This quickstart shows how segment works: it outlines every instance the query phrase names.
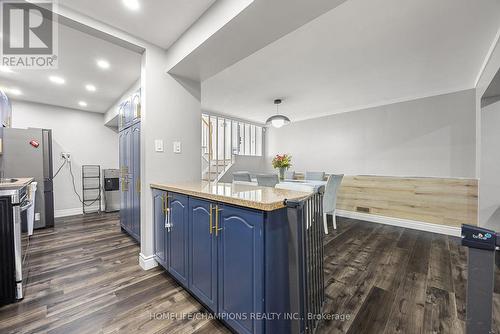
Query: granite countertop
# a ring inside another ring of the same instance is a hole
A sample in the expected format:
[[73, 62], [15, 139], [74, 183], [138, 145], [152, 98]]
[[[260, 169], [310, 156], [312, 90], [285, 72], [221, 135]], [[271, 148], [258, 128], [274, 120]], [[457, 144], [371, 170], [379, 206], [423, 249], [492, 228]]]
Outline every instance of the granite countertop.
[[0, 183], [0, 190], [12, 190], [20, 188], [25, 186], [29, 184], [35, 180], [32, 178], [15, 178], [13, 179], [17, 179], [17, 181], [12, 183]]
[[257, 186], [228, 183], [212, 183], [204, 181], [174, 184], [167, 184], [155, 183], [151, 184], [151, 188], [169, 191], [221, 202], [251, 208], [266, 211], [273, 211], [284, 207], [284, 200], [299, 199], [307, 197], [310, 193], [282, 189], [278, 189], [270, 187], [261, 187]]

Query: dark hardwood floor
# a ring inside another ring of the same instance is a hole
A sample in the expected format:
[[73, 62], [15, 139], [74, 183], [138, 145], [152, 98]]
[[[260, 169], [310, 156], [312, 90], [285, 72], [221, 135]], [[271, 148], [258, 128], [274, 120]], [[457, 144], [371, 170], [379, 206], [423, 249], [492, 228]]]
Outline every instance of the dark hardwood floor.
[[[67, 218], [57, 221], [56, 228], [38, 231], [31, 240], [31, 249], [28, 263], [29, 275], [25, 299], [21, 302], [0, 308], [0, 333], [230, 333], [221, 323], [208, 317], [168, 319], [169, 314], [198, 314], [206, 312], [200, 304], [159, 268], [144, 272], [138, 265], [139, 247], [127, 236], [121, 232], [117, 214]], [[465, 311], [466, 249], [460, 246], [457, 238], [353, 220], [339, 218], [337, 230], [326, 236], [325, 257], [325, 279], [327, 299], [324, 312], [334, 315], [334, 319], [323, 321], [317, 333], [464, 333]], [[500, 312], [500, 294], [494, 293], [495, 332], [499, 334]], [[496, 292], [500, 293], [500, 276], [497, 272]]]
[[[467, 271], [467, 249], [461, 246], [459, 238], [348, 219], [338, 219], [338, 229], [326, 237], [325, 255], [326, 303], [324, 313], [345, 315], [345, 320], [322, 321], [318, 332], [325, 333], [465, 333], [465, 303]], [[500, 333], [500, 274], [496, 269], [496, 283], [494, 297], [494, 316], [493, 329], [495, 333]]]

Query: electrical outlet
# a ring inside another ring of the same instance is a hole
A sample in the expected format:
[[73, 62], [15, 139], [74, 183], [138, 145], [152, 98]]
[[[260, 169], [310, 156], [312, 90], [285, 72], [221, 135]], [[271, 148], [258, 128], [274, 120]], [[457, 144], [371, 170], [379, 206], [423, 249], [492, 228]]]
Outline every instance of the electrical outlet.
[[62, 152], [61, 154], [61, 158], [67, 160], [69, 162], [71, 159], [71, 154], [68, 152]]
[[35, 213], [35, 218], [34, 216], [35, 221], [40, 221], [40, 213]]

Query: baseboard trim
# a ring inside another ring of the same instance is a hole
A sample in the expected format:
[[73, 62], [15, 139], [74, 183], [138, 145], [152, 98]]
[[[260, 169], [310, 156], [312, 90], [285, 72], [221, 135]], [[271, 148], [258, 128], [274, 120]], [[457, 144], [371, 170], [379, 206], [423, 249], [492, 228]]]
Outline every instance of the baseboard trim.
[[[80, 207], [78, 208], [62, 209], [54, 211], [54, 217], [56, 218], [72, 216], [77, 215], [81, 215], [83, 214], [83, 210], [82, 207]], [[98, 206], [94, 207], [90, 207], [87, 209], [92, 210], [97, 210], [98, 208]]]
[[149, 270], [154, 268], [158, 266], [158, 264], [154, 258], [154, 255], [148, 256], [143, 255], [145, 254], [140, 253], [139, 258], [139, 263], [140, 267], [144, 270]]
[[457, 237], [461, 237], [461, 228], [424, 222], [405, 219], [390, 217], [376, 215], [364, 213], [342, 210], [337, 209], [336, 212], [338, 216], [355, 219], [368, 221], [377, 223], [418, 230], [448, 235]]
[[63, 209], [59, 210], [55, 210], [54, 213], [55, 218], [71, 216], [75, 215], [79, 215], [83, 214], [83, 211], [81, 207], [79, 208]]

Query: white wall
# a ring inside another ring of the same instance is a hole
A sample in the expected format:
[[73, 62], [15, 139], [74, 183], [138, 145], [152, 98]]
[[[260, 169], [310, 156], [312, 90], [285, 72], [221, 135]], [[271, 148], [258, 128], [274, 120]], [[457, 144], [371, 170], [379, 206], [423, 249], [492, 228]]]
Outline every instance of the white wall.
[[[77, 191], [81, 194], [81, 165], [86, 164], [97, 164], [104, 168], [118, 168], [118, 135], [112, 130], [103, 125], [103, 114], [82, 111], [47, 105], [21, 101], [12, 101], [13, 115], [13, 128], [24, 128], [31, 127], [53, 129], [53, 161], [54, 173], [62, 163], [61, 152], [71, 152], [72, 168], [75, 178]], [[65, 166], [54, 180], [55, 215], [74, 214], [81, 213], [82, 206], [73, 190], [68, 166]]]
[[495, 39], [492, 43], [490, 50], [484, 61], [484, 65], [480, 72], [476, 81], [476, 154], [476, 167], [477, 177], [480, 178], [481, 164], [482, 161], [481, 152], [482, 125], [481, 120], [482, 116], [481, 101], [484, 94], [496, 74], [500, 68], [500, 28], [497, 32]]
[[479, 195], [480, 200], [479, 205], [479, 225], [499, 231], [500, 229], [500, 101], [487, 106], [482, 109], [481, 118], [482, 127], [481, 136], [481, 165]]
[[242, 171], [247, 171], [251, 174], [258, 174], [269, 170], [269, 166], [267, 166], [267, 160], [265, 156], [260, 157], [252, 156], [242, 156], [236, 155], [235, 158], [234, 163], [223, 176], [221, 179], [221, 182], [233, 182], [233, 172]]
[[[150, 183], [177, 182], [200, 180], [201, 160], [201, 107], [199, 99], [199, 86], [192, 82], [182, 82], [172, 76], [161, 71], [165, 66], [167, 59], [164, 50], [154, 47], [150, 47], [144, 52], [141, 77], [141, 100], [142, 104], [141, 123], [141, 179], [144, 186], [141, 196], [141, 265], [145, 268], [149, 267], [143, 263], [152, 258], [154, 249], [153, 234], [153, 210], [152, 193], [150, 189]], [[157, 138], [164, 141], [164, 152], [154, 152], [154, 142]], [[176, 154], [172, 151], [174, 141], [181, 141], [182, 153]]]
[[459, 92], [361, 110], [293, 123], [280, 129], [271, 128], [267, 134], [267, 148], [268, 160], [278, 153], [290, 153], [293, 157], [294, 171], [314, 170], [355, 175], [361, 174], [405, 176], [475, 177], [475, 90], [467, 90]]

